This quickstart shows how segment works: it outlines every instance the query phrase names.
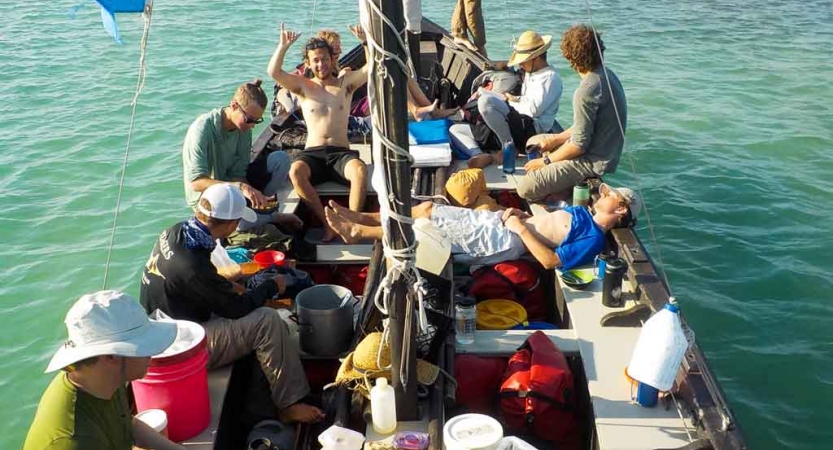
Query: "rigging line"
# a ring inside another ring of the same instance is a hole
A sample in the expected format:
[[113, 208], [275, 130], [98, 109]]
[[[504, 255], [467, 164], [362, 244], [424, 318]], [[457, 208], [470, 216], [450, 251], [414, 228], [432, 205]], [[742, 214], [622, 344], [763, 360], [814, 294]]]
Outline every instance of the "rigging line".
[[140, 49], [139, 68], [136, 89], [131, 103], [132, 109], [125, 150], [123, 159], [115, 209], [105, 265], [102, 287], [102, 289], [106, 289], [110, 264], [113, 250], [117, 225], [117, 221], [122, 197], [123, 189], [129, 157], [129, 153], [132, 134], [134, 129], [135, 119], [139, 96], [145, 84], [146, 72], [146, 52], [148, 39], [152, 16], [152, 2], [149, 2], [143, 14], [144, 24], [143, 32], [140, 43]]
[[314, 36], [312, 32], [314, 28], [317, 5], [318, 0], [313, 0], [313, 6], [311, 18], [310, 22], [309, 33], [310, 37]]
[[[614, 109], [615, 114], [620, 133], [623, 139], [623, 148], [626, 139], [621, 117], [613, 92], [605, 61], [602, 52], [597, 30], [592, 15], [590, 5], [590, 0], [585, 0], [586, 7], [589, 21], [594, 33], [594, 38], [602, 66], [605, 73], [605, 79]], [[648, 204], [643, 201], [643, 208], [652, 242], [656, 250], [657, 258], [669, 296], [673, 296], [672, 288], [668, 279], [668, 275], [663, 261], [661, 249], [658, 242], [649, 212]], [[640, 194], [642, 194], [641, 184], [634, 160], [631, 152], [627, 152], [628, 161], [630, 165], [636, 183], [636, 187]]]

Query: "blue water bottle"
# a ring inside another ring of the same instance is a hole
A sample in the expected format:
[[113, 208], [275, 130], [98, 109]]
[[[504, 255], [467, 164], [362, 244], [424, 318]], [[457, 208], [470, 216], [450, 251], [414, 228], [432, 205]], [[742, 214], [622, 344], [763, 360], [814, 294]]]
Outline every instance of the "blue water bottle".
[[503, 172], [509, 174], [514, 173], [516, 168], [516, 161], [517, 151], [515, 146], [512, 141], [507, 141], [503, 146], [502, 154], [503, 158]]

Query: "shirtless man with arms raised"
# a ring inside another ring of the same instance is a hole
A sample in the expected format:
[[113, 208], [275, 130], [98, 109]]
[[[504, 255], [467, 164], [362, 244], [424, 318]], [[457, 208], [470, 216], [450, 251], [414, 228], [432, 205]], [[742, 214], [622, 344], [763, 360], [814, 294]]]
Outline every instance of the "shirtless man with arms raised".
[[[282, 67], [287, 50], [299, 38], [300, 33], [287, 30], [282, 23], [280, 41], [271, 59], [267, 70], [274, 80], [297, 96], [300, 100], [308, 132], [305, 150], [297, 154], [291, 165], [289, 175], [294, 188], [325, 226], [324, 241], [329, 241], [336, 235], [333, 229], [326, 225], [324, 209], [314, 185], [333, 180], [350, 186], [349, 201], [350, 210], [358, 212], [363, 209], [366, 193], [367, 169], [358, 152], [350, 150], [347, 130], [351, 99], [354, 91], [367, 82], [368, 71], [367, 64], [360, 70], [337, 74], [335, 70], [336, 63], [333, 59], [333, 50], [325, 40], [318, 38], [311, 38], [306, 45], [304, 52], [304, 61], [313, 73], [313, 79], [308, 79], [300, 75], [285, 72]], [[364, 32], [359, 26], [349, 28], [365, 45], [366, 41]]]
[[[600, 187], [600, 198], [593, 204], [594, 214], [584, 207], [570, 207], [534, 217], [514, 208], [496, 212], [474, 210], [425, 202], [412, 208], [412, 217], [429, 219], [432, 225], [450, 238], [452, 255], [455, 261], [468, 264], [489, 264], [518, 259], [528, 252], [547, 269], [560, 268], [565, 270], [591, 262], [596, 255], [604, 249], [606, 232], [618, 225], [629, 225], [641, 210], [641, 199], [635, 192], [627, 188], [612, 188], [604, 184]], [[327, 222], [347, 243], [365, 239], [381, 239], [382, 233], [378, 213], [356, 213], [331, 202], [326, 211]]]

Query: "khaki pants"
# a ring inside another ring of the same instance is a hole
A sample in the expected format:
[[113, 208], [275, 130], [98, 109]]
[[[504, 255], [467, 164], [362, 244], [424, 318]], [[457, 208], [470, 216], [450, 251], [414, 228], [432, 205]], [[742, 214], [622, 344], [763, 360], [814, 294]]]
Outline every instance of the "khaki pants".
[[472, 41], [479, 49], [484, 50], [486, 42], [485, 27], [482, 13], [481, 0], [458, 0], [452, 16], [452, 34], [458, 36], [466, 38], [468, 32], [471, 36]]
[[250, 353], [254, 352], [269, 383], [273, 402], [279, 410], [296, 403], [306, 396], [310, 390], [301, 362], [298, 349], [290, 339], [288, 328], [275, 309], [261, 307], [239, 319], [214, 318], [202, 324], [206, 331], [209, 355], [209, 369], [226, 365]]
[[549, 195], [569, 191], [577, 184], [587, 178], [599, 176], [592, 169], [592, 163], [581, 159], [552, 162], [538, 170], [525, 174], [517, 184], [517, 192], [520, 197], [530, 201], [541, 201]]

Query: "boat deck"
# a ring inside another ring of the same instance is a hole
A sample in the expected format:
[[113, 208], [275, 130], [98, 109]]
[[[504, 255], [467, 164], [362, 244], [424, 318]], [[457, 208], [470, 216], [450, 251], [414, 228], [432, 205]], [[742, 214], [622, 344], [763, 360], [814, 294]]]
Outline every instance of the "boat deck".
[[[544, 331], [566, 355], [579, 356], [586, 376], [595, 424], [593, 449], [616, 450], [655, 448], [679, 448], [691, 442], [687, 430], [695, 431], [690, 418], [682, 419], [675, 407], [665, 408], [661, 404], [654, 408], [644, 408], [631, 401], [631, 384], [623, 375], [640, 332], [640, 328], [614, 327], [601, 327], [602, 316], [619, 309], [604, 307], [601, 302], [601, 283], [597, 280], [583, 290], [576, 290], [559, 283], [558, 288], [569, 315], [572, 329]], [[477, 331], [475, 342], [469, 345], [458, 345], [456, 352], [489, 356], [511, 356], [532, 331], [509, 330], [505, 331]], [[211, 449], [230, 373], [229, 368], [211, 372], [209, 379], [212, 413], [211, 426], [198, 436], [183, 443], [189, 449]], [[484, 170], [489, 191], [515, 190], [517, 181], [524, 173], [522, 168], [525, 159], [519, 157], [516, 174], [504, 174], [499, 166], [489, 166]], [[289, 189], [279, 194], [281, 212], [295, 212], [301, 201], [293, 190]], [[342, 244], [329, 244], [337, 262], [356, 262], [358, 257]], [[326, 183], [318, 187], [320, 194], [346, 194], [346, 187], [333, 183]], [[369, 146], [353, 146], [361, 152], [364, 160], [369, 161]], [[545, 209], [539, 205], [531, 205], [532, 214], [546, 214]], [[455, 161], [455, 171], [465, 167], [465, 162]], [[386, 437], [374, 435], [370, 429], [367, 436], [375, 440]], [[625, 283], [623, 289], [633, 289]]]

